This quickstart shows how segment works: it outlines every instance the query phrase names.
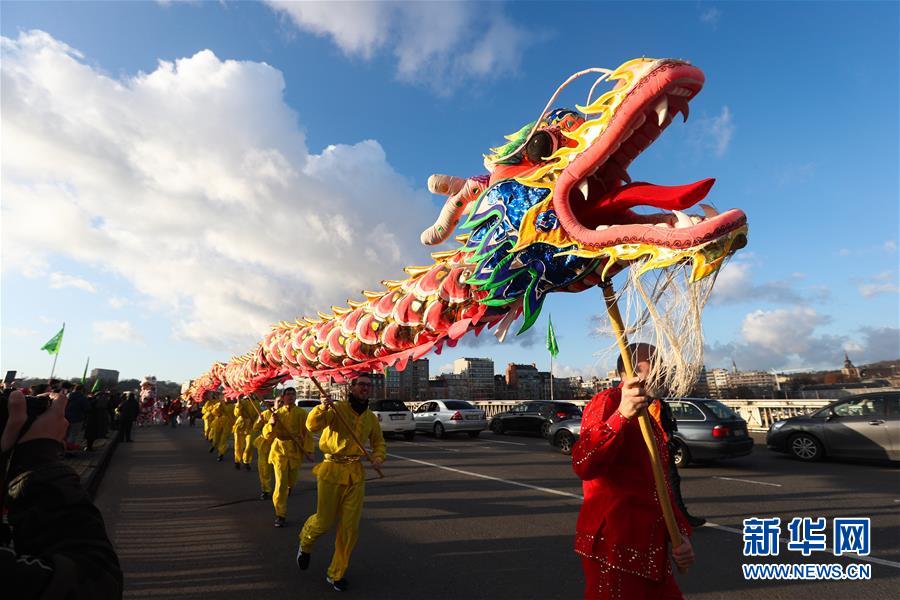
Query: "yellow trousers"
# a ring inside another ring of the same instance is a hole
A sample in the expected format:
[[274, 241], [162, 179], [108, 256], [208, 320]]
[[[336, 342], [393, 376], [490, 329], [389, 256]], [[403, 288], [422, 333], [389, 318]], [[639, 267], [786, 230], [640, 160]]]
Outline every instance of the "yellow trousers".
[[365, 486], [364, 481], [348, 485], [338, 484], [318, 478], [317, 512], [308, 518], [300, 532], [300, 547], [305, 552], [311, 552], [317, 539], [332, 528], [338, 520], [334, 555], [327, 571], [327, 576], [334, 580], [339, 580], [343, 577], [349, 565], [349, 559], [358, 538], [359, 526], [365, 494]]
[[234, 431], [234, 462], [236, 463], [251, 464], [253, 456], [253, 448], [252, 441], [253, 437], [252, 433], [246, 433], [239, 431]]
[[215, 427], [215, 439], [214, 444], [219, 455], [224, 455], [227, 450], [229, 439], [231, 436], [231, 432], [225, 427]]
[[275, 482], [275, 488], [273, 492], [272, 498], [276, 516], [283, 517], [287, 517], [287, 504], [289, 493], [289, 489], [294, 487], [298, 478], [301, 461], [299, 458], [291, 459], [290, 457], [278, 456], [273, 456], [272, 469], [273, 467]]
[[268, 458], [271, 447], [271, 443], [267, 443], [261, 437], [256, 441], [257, 445], [257, 463], [261, 492], [271, 493], [273, 490], [272, 484], [273, 470], [272, 464], [268, 462]]

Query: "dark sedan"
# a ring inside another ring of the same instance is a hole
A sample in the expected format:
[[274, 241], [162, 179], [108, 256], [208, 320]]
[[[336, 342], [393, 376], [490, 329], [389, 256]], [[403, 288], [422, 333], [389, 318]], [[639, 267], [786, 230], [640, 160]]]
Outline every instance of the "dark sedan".
[[676, 465], [682, 467], [693, 461], [711, 460], [743, 456], [751, 454], [754, 442], [748, 435], [746, 422], [731, 409], [717, 400], [709, 399], [684, 398], [666, 400], [677, 423], [677, 430], [672, 437], [672, 450]]
[[[679, 428], [672, 437], [672, 449], [675, 462], [678, 467], [684, 467], [692, 461], [698, 461], [743, 456], [751, 453], [754, 441], [748, 436], [746, 422], [729, 408], [717, 400], [706, 399], [684, 398], [666, 400]], [[565, 454], [569, 454], [580, 433], [581, 417], [552, 425], [550, 429], [550, 444]]]
[[548, 401], [528, 401], [516, 405], [510, 410], [498, 414], [491, 418], [490, 429], [496, 434], [502, 434], [510, 432], [526, 432], [539, 433], [545, 437], [548, 437], [550, 427], [555, 423], [569, 419], [580, 418], [582, 413], [580, 408], [574, 404], [568, 402]]
[[767, 447], [771, 450], [788, 453], [802, 461], [816, 461], [826, 457], [900, 461], [900, 392], [885, 392], [864, 394], [840, 400], [811, 414], [794, 417], [773, 423], [767, 434]]

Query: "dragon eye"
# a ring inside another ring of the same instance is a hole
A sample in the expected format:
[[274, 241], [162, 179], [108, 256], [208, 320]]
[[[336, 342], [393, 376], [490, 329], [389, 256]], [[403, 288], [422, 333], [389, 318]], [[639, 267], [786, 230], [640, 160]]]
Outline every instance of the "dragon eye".
[[556, 149], [556, 143], [554, 137], [546, 131], [537, 131], [528, 142], [525, 149], [525, 153], [530, 162], [535, 163], [541, 162], [550, 156]]

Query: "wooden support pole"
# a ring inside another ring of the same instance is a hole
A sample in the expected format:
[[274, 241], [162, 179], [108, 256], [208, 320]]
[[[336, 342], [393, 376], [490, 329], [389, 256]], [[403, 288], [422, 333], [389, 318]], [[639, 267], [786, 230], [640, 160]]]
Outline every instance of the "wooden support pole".
[[[341, 414], [336, 408], [332, 407], [333, 412], [343, 427], [349, 432], [350, 436], [372, 465], [373, 469], [378, 473], [379, 477], [383, 479], [384, 475], [379, 466], [376, 465], [371, 455], [357, 436], [354, 429], [347, 423]], [[314, 377], [309, 377], [319, 390], [324, 400], [330, 397]]]
[[[655, 441], [648, 411], [644, 408], [639, 411], [637, 416], [642, 435], [649, 454], [657, 493], [668, 532], [674, 548], [681, 546], [682, 538], [676, 522], [673, 508], [671, 502], [660, 457]], [[617, 303], [611, 280], [602, 285], [603, 293], [611, 323], [620, 349], [626, 377], [634, 377], [634, 369], [628, 347], [628, 342], [623, 321]]]

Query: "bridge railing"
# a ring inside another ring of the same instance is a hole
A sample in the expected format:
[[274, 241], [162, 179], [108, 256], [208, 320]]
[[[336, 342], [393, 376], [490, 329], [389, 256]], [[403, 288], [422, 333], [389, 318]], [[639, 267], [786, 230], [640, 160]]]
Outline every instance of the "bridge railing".
[[[739, 414], [747, 422], [749, 431], [767, 431], [772, 423], [779, 420], [816, 411], [834, 401], [834, 399], [790, 399], [784, 400], [724, 399], [720, 401]], [[469, 401], [474, 405], [484, 410], [488, 419], [519, 404], [522, 400]], [[582, 408], [586, 406], [588, 400], [564, 400]], [[405, 403], [413, 411], [425, 401]]]

